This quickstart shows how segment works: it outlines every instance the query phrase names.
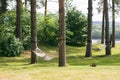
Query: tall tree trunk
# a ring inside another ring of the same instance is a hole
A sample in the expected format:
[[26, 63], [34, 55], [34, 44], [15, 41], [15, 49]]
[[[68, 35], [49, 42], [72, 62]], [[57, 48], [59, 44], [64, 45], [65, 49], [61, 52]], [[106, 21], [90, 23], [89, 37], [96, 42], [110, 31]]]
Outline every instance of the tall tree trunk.
[[44, 14], [46, 17], [47, 13], [47, 0], [45, 0], [45, 12]]
[[66, 66], [66, 37], [65, 24], [65, 19], [64, 21], [65, 13], [64, 4], [64, 0], [59, 0], [59, 66]]
[[91, 57], [92, 55], [92, 49], [91, 51], [92, 43], [92, 39], [91, 35], [92, 29], [92, 0], [88, 0], [88, 26], [87, 39], [87, 44], [85, 57]]
[[37, 63], [37, 55], [32, 51], [35, 50], [37, 47], [37, 36], [36, 23], [36, 0], [31, 0], [31, 64], [33, 64]]
[[[45, 0], [45, 2], [43, 3], [45, 3], [44, 16], [44, 22], [45, 20], [44, 27], [44, 32], [47, 32], [46, 31], [47, 25], [46, 27], [47, 21], [47, 17], [46, 19], [47, 11], [47, 0]], [[47, 34], [45, 33], [45, 39], [47, 39]]]
[[106, 55], [111, 55], [111, 50], [109, 36], [109, 21], [108, 8], [108, 0], [104, 0], [104, 4], [105, 12], [105, 24], [106, 22], [105, 27], [105, 39], [106, 49], [105, 52], [106, 50]]
[[112, 0], [112, 47], [115, 47], [115, 2], [116, 1]]
[[104, 39], [105, 35], [104, 37], [105, 33], [105, 27], [104, 29], [105, 23], [103, 22], [105, 22], [104, 9], [104, 5], [103, 7], [103, 13], [102, 17], [103, 15], [102, 20], [102, 29], [101, 40], [101, 44], [104, 44]]
[[22, 39], [22, 33], [21, 20], [21, 16], [22, 4], [21, 5], [22, 1], [20, 0], [16, 0], [17, 5], [16, 10], [17, 8], [16, 13], [16, 37], [19, 38], [20, 42]]

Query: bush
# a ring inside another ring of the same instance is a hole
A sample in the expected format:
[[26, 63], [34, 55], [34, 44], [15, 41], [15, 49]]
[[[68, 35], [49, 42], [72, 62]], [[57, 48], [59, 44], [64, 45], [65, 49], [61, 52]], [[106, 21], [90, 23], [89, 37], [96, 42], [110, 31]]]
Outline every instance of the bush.
[[49, 45], [56, 46], [58, 43], [58, 18], [54, 17], [51, 16], [51, 15], [47, 15], [49, 16], [46, 16], [45, 20], [42, 21], [40, 25], [39, 23], [40, 26], [38, 26], [38, 39], [39, 43], [41, 43]]
[[0, 43], [0, 56], [9, 57], [11, 57], [20, 56], [20, 55], [24, 49], [23, 48], [22, 44], [19, 40], [14, 37], [16, 36], [12, 36], [12, 35], [8, 37], [5, 37], [1, 38]]
[[11, 34], [12, 35], [14, 35], [16, 23], [16, 19], [15, 18], [16, 16], [14, 11], [7, 11], [5, 14], [1, 15], [0, 16], [0, 34], [3, 36], [7, 36]]
[[75, 8], [73, 7], [72, 9], [67, 12], [66, 21], [67, 35], [67, 41], [66, 41], [68, 45], [80, 46], [84, 46], [86, 43], [87, 28], [87, 18], [83, 13], [79, 11]]
[[31, 41], [30, 36], [27, 36], [27, 37], [23, 39], [22, 43], [25, 50], [29, 50], [31, 48], [31, 44], [30, 39]]
[[[8, 11], [4, 14], [2, 15], [0, 15], [0, 34], [4, 36], [15, 35], [16, 23], [16, 11], [12, 10], [13, 11]], [[22, 40], [25, 51], [27, 49], [30, 49], [30, 15], [29, 11], [25, 10], [23, 10], [23, 15], [22, 13], [21, 18], [22, 32]]]
[[0, 56], [12, 57], [13, 56], [20, 56], [21, 52], [22, 54], [23, 48], [21, 41], [20, 43], [19, 40], [15, 38], [14, 34], [15, 30], [16, 18], [15, 20], [16, 15], [15, 17], [15, 11], [7, 11], [6, 13], [0, 16], [0, 35], [1, 33], [0, 38]]
[[22, 30], [22, 36], [23, 40], [22, 41], [24, 49], [26, 50], [30, 49], [31, 45], [30, 39], [31, 41], [30, 37], [31, 33], [30, 35], [31, 30], [30, 25], [30, 15], [29, 11], [25, 10], [23, 10], [22, 19], [21, 17]]

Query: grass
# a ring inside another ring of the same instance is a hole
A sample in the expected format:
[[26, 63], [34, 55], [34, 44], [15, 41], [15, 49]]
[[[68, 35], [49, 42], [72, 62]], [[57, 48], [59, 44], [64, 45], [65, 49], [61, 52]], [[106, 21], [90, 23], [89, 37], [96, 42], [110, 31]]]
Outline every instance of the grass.
[[[41, 44], [41, 49], [45, 52], [50, 55], [55, 56], [55, 58], [49, 61], [45, 61], [43, 58], [39, 58], [38, 63], [38, 64], [31, 65], [29, 64], [30, 60], [30, 53], [29, 51], [25, 51], [24, 54], [21, 55], [21, 57], [0, 57], [0, 80], [120, 80], [120, 75], [119, 77], [120, 71], [120, 55], [119, 48], [120, 50], [120, 46], [119, 44], [115, 47], [117, 48], [112, 48], [112, 56], [103, 56], [105, 53], [104, 49], [103, 49], [99, 51], [93, 50], [93, 57], [87, 58], [84, 57], [85, 53], [85, 47], [75, 47], [67, 46], [67, 66], [65, 67], [58, 67], [58, 48], [49, 46], [42, 46]], [[98, 66], [96, 67], [90, 67], [90, 63], [91, 64], [94, 63]], [[103, 46], [101, 45], [97, 45], [96, 47], [95, 43], [93, 46], [95, 48]]]

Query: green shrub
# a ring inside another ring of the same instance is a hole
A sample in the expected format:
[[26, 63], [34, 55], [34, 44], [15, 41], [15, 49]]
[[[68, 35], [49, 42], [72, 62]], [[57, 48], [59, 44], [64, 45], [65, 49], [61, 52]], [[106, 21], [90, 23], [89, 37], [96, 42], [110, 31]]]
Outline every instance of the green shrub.
[[22, 38], [23, 40], [22, 41], [24, 49], [26, 50], [30, 49], [31, 45], [30, 40], [30, 34], [31, 36], [30, 31], [31, 33], [30, 24], [30, 15], [29, 11], [25, 10], [23, 10], [22, 19], [21, 17], [22, 30]]
[[24, 49], [23, 48], [22, 44], [19, 40], [14, 37], [16, 36], [12, 36], [12, 35], [8, 37], [5, 37], [1, 38], [0, 43], [0, 56], [11, 57], [20, 56], [20, 55]]
[[66, 41], [68, 45], [80, 46], [84, 46], [86, 43], [87, 28], [87, 18], [83, 13], [79, 11], [75, 8], [73, 7], [72, 9], [67, 12], [66, 18], [66, 22], [67, 36], [67, 41]]
[[27, 37], [23, 39], [22, 43], [25, 50], [29, 50], [31, 48], [31, 44], [30, 40], [31, 42], [30, 36], [25, 36]]
[[[4, 14], [0, 16], [0, 34], [3, 36], [15, 35], [16, 23], [16, 11], [12, 10], [13, 11], [8, 11]], [[22, 33], [22, 39], [24, 40], [22, 40], [25, 51], [26, 49], [30, 49], [30, 15], [29, 11], [25, 10], [23, 10], [23, 14], [21, 15], [21, 19]]]
[[5, 36], [14, 35], [16, 23], [16, 19], [14, 18], [16, 18], [15, 11], [8, 11], [2, 15], [0, 15], [0, 35]]
[[40, 25], [39, 23], [40, 26], [38, 26], [38, 39], [39, 43], [41, 43], [55, 46], [58, 44], [58, 18], [54, 17], [50, 15], [46, 16], [45, 20], [42, 21]]

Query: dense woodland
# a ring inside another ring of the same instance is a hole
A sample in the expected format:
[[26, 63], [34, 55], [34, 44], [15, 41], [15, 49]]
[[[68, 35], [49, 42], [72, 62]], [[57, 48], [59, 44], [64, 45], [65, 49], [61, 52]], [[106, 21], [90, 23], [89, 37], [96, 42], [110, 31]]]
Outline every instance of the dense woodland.
[[[111, 52], [111, 48], [116, 46], [115, 45], [115, 38], [120, 38], [120, 34], [119, 36], [120, 30], [120, 23], [116, 24], [115, 23], [115, 18], [118, 13], [119, 16], [119, 11], [120, 1], [118, 0], [100, 0], [98, 4], [99, 4], [98, 11], [102, 13], [103, 13], [103, 18], [102, 22], [98, 25], [93, 25], [94, 23], [92, 19], [93, 11], [92, 13], [93, 9], [94, 6], [92, 5], [94, 1], [92, 0], [88, 0], [88, 11], [88, 16], [86, 16], [74, 6], [71, 4], [73, 0], [58, 0], [59, 8], [59, 12], [55, 14], [51, 13], [47, 10], [47, 2], [50, 0], [26, 0], [23, 2], [22, 0], [0, 0], [0, 56], [4, 56], [9, 57], [14, 56], [20, 56], [23, 51], [32, 49], [31, 50], [31, 64], [37, 63], [38, 60], [37, 57], [38, 56], [44, 57], [45, 53], [41, 51], [42, 50], [37, 47], [40, 47], [40, 44], [54, 46], [58, 46], [59, 48], [59, 66], [66, 66], [66, 45], [75, 46], [86, 46], [85, 58], [86, 57], [91, 57], [92, 55], [92, 38], [97, 38], [101, 39], [101, 43], [106, 45], [105, 46], [105, 55], [108, 56], [112, 54]], [[37, 13], [36, 9], [43, 7], [44, 7], [44, 14]], [[112, 16], [112, 21], [113, 22], [109, 23], [109, 12], [111, 12]], [[11, 1], [13, 1], [16, 3], [16, 7], [13, 7], [9, 6], [11, 3]], [[8, 9], [8, 6], [11, 7], [11, 9]]]

